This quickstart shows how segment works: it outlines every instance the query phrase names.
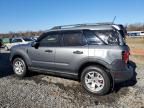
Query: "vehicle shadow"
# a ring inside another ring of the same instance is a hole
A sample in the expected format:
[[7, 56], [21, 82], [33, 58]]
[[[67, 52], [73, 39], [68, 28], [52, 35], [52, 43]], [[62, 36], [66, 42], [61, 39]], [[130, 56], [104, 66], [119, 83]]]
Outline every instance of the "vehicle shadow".
[[9, 56], [10, 54], [8, 52], [4, 53], [0, 52], [0, 78], [12, 75], [13, 73], [12, 67], [9, 60]]
[[133, 68], [134, 75], [133, 76], [130, 80], [126, 81], [121, 83], [115, 84], [114, 92], [118, 92], [121, 88], [132, 86], [133, 86], [137, 83], [137, 79], [136, 78], [137, 74], [136, 70], [137, 66], [136, 66], [135, 62], [131, 61], [129, 63]]

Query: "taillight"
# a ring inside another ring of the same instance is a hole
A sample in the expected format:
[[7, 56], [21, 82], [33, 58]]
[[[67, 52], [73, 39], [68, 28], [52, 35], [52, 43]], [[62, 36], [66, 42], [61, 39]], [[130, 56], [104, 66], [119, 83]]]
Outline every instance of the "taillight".
[[130, 52], [128, 51], [123, 51], [122, 54], [122, 59], [126, 64], [129, 60], [129, 58]]

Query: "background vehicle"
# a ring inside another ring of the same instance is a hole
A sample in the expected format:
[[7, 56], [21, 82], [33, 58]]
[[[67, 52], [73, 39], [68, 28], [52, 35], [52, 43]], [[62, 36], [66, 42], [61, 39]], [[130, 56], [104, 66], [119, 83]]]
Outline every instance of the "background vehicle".
[[3, 45], [2, 39], [1, 38], [0, 41], [0, 49]]
[[11, 49], [11, 54], [10, 59], [13, 65], [13, 69], [16, 75], [20, 77], [24, 77], [29, 70], [48, 73], [54, 75], [79, 79], [84, 88], [89, 92], [94, 94], [101, 95], [108, 93], [115, 83], [122, 82], [130, 79], [133, 75], [133, 71], [131, 67], [128, 62], [129, 60], [129, 48], [126, 44], [124, 40], [125, 34], [123, 30], [119, 25], [113, 24], [98, 23], [96, 24], [82, 24], [63, 26], [57, 26], [46, 32], [35, 42], [30, 45], [16, 46]]
[[27, 44], [33, 41], [32, 39], [28, 38], [12, 38], [11, 40], [10, 38], [10, 43], [5, 44], [5, 48], [6, 50], [10, 50], [11, 48], [12, 47], [16, 45], [25, 44]]
[[35, 41], [40, 37], [38, 36], [33, 36], [29, 38], [33, 40]]
[[144, 31], [129, 31], [128, 34], [129, 37], [135, 37], [139, 38], [140, 37], [144, 37]]
[[0, 40], [2, 44], [2, 46], [0, 47], [4, 48], [5, 44], [10, 43], [10, 39], [8, 38], [1, 38]]

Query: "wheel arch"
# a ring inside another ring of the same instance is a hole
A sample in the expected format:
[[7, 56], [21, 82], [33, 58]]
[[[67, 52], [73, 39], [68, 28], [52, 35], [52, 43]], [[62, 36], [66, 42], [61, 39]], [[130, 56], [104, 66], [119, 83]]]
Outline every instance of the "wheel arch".
[[14, 54], [10, 60], [11, 62], [12, 63], [15, 58], [22, 58], [26, 64], [27, 66], [31, 65], [31, 61], [27, 54], [23, 53], [17, 53], [15, 54]]
[[108, 63], [101, 61], [102, 62], [98, 61], [97, 62], [95, 61], [88, 61], [90, 62], [86, 62], [82, 64], [81, 64], [78, 70], [78, 78], [80, 82], [81, 75], [84, 69], [89, 66], [97, 66], [105, 70], [106, 74], [107, 74], [111, 81], [111, 85], [113, 89], [114, 85], [114, 78], [113, 78], [111, 73], [110, 72], [110, 67]]

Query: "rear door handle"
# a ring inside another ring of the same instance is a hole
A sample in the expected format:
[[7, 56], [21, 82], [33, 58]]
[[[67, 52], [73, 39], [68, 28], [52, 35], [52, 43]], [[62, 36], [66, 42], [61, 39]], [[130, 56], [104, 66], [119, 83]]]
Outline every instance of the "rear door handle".
[[83, 54], [83, 52], [81, 51], [75, 51], [72, 53], [77, 54]]
[[45, 50], [45, 52], [50, 53], [54, 52], [51, 50]]

